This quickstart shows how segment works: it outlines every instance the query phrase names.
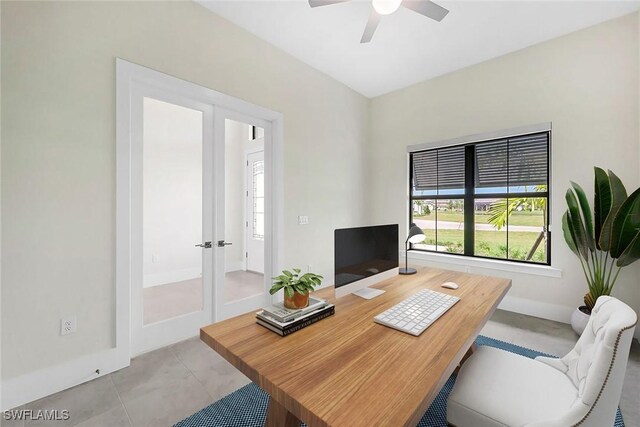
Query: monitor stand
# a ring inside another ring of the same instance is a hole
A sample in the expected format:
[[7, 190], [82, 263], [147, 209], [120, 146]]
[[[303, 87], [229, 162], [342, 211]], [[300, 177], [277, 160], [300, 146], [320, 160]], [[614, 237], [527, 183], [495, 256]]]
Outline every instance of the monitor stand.
[[355, 295], [365, 299], [372, 299], [386, 292], [383, 290], [366, 287], [352, 293]]

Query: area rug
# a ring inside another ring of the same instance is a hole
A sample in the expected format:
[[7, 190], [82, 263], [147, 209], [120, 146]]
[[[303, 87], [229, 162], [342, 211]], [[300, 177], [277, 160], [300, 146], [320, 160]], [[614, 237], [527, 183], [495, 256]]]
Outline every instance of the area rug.
[[[252, 382], [176, 424], [175, 427], [263, 427], [265, 419], [270, 396]], [[420, 421], [417, 427], [447, 427], [446, 416], [446, 410], [447, 398], [455, 382], [456, 377], [454, 373], [449, 379]], [[550, 355], [484, 336], [478, 336], [476, 342], [479, 346], [485, 345], [494, 347], [531, 358]], [[623, 419], [618, 409], [613, 427], [624, 427]]]

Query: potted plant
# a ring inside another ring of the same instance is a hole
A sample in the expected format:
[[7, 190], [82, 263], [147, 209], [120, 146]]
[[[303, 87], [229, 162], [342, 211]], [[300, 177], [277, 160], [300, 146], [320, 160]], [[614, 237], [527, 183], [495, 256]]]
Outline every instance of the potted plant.
[[306, 273], [300, 276], [301, 269], [293, 268], [293, 272], [287, 270], [283, 270], [281, 275], [273, 278], [274, 282], [270, 290], [270, 294], [272, 295], [284, 288], [284, 307], [292, 309], [297, 309], [307, 307], [309, 303], [309, 293], [321, 284], [322, 276], [312, 273]]
[[569, 247], [580, 261], [588, 286], [588, 291], [584, 297], [584, 306], [580, 306], [572, 315], [571, 324], [576, 333], [581, 334], [585, 327], [592, 309], [598, 297], [602, 295], [609, 295], [622, 268], [636, 262], [640, 257], [640, 188], [628, 196], [625, 188], [620, 179], [610, 169], [607, 173], [602, 169], [595, 166], [595, 188], [593, 214], [583, 189], [577, 184], [571, 181], [571, 187], [566, 194], [567, 210], [562, 217], [562, 225], [564, 237]]

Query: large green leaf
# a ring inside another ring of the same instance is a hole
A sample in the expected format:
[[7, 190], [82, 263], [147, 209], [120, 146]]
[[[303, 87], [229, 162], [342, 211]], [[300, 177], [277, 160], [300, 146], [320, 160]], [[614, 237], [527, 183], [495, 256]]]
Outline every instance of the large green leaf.
[[610, 170], [608, 171], [611, 194], [611, 208], [603, 224], [599, 241], [600, 248], [604, 250], [609, 251], [611, 247], [612, 239], [612, 226], [617, 213], [620, 207], [627, 198], [627, 193], [622, 181]]
[[596, 245], [601, 249], [600, 244], [601, 231], [605, 220], [611, 208], [611, 190], [609, 182], [609, 178], [604, 170], [598, 167], [595, 167], [595, 178], [594, 209], [594, 224]]
[[640, 189], [637, 189], [625, 200], [619, 209], [614, 219], [612, 227], [610, 253], [613, 258], [619, 258], [634, 239], [640, 230]]
[[588, 258], [590, 249], [587, 240], [585, 227], [579, 212], [578, 203], [575, 195], [571, 189], [567, 190], [565, 198], [568, 206], [568, 222], [578, 251], [583, 258]]
[[580, 253], [578, 252], [574, 237], [572, 233], [571, 228], [568, 221], [568, 216], [569, 214], [567, 210], [564, 214], [562, 218], [562, 224], [563, 234], [566, 242], [570, 249], [576, 256], [580, 257]]
[[640, 233], [638, 233], [617, 260], [616, 265], [619, 267], [623, 267], [631, 264], [640, 259]]
[[591, 251], [595, 251], [596, 247], [594, 236], [593, 227], [593, 218], [591, 208], [588, 201], [585, 193], [583, 189], [575, 182], [571, 182], [578, 199], [585, 228], [586, 234], [587, 243]]

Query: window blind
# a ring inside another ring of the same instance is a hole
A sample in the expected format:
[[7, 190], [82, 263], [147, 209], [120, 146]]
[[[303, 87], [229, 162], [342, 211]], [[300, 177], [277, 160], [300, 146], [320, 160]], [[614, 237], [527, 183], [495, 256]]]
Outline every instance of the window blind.
[[414, 189], [419, 191], [430, 190], [463, 189], [465, 176], [465, 155], [463, 146], [458, 146], [413, 153], [413, 177]]
[[546, 185], [548, 176], [548, 133], [541, 133], [476, 144], [475, 188], [500, 188], [524, 186]]
[[548, 178], [548, 133], [544, 133], [511, 138], [508, 141], [509, 164], [508, 166], [508, 186], [527, 186], [546, 185]]
[[[478, 143], [474, 144], [475, 148], [475, 188], [490, 188], [505, 189], [509, 187], [546, 185], [548, 177], [548, 132], [534, 134]], [[458, 189], [463, 189], [465, 185], [465, 146], [455, 146], [412, 153], [414, 190], [419, 191]]]

